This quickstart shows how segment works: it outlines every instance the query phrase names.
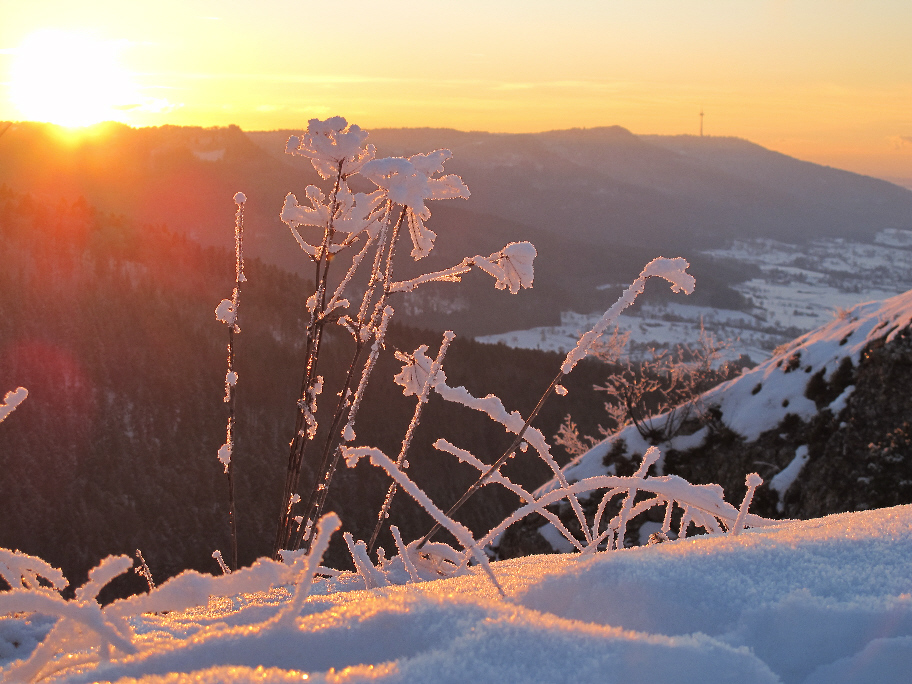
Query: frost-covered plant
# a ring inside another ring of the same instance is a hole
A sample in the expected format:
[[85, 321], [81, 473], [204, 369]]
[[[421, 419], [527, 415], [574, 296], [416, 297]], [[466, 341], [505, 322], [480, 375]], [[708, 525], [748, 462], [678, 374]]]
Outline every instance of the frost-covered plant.
[[[560, 384], [564, 377], [570, 373], [580, 361], [597, 350], [603, 337], [624, 310], [631, 305], [644, 290], [646, 282], [650, 277], [657, 277], [667, 280], [673, 292], [692, 292], [695, 285], [694, 277], [686, 271], [689, 265], [683, 258], [670, 259], [659, 257], [647, 264], [636, 279], [622, 294], [616, 303], [606, 311], [591, 329], [580, 337], [575, 347], [568, 353], [557, 374], [543, 393], [531, 413], [524, 421], [516, 411], [503, 418], [499, 417], [501, 411], [506, 414], [499, 400], [491, 396], [481, 400], [473, 398], [462, 388], [443, 397], [483, 411], [515, 433], [515, 438], [498, 460], [485, 470], [475, 482], [446, 514], [452, 515], [500, 469], [505, 462], [515, 454], [516, 449], [526, 442], [531, 443], [538, 453], [553, 470], [562, 488], [568, 491], [568, 499], [586, 537], [587, 544], [590, 540], [582, 509], [575, 495], [569, 488], [563, 473], [556, 465], [543, 435], [535, 429], [530, 430], [530, 425], [549, 396], [554, 392], [566, 394], [567, 390]], [[422, 544], [430, 539], [440, 527], [438, 523], [422, 539]], [[533, 439], [524, 439], [528, 430]]]
[[58, 618], [48, 634], [26, 659], [7, 664], [0, 672], [0, 683], [8, 684], [39, 681], [66, 674], [66, 670], [90, 667], [100, 662], [136, 654], [156, 646], [134, 634], [131, 620], [145, 613], [173, 612], [207, 604], [211, 597], [229, 597], [268, 591], [280, 585], [293, 586], [291, 598], [278, 614], [267, 619], [281, 625], [294, 626], [318, 573], [332, 572], [318, 566], [331, 535], [338, 529], [339, 519], [331, 513], [317, 523], [319, 532], [311, 554], [297, 554], [283, 563], [261, 558], [253, 566], [218, 576], [205, 575], [194, 571], [186, 571], [156, 587], [150, 583], [150, 592], [118, 600], [104, 607], [98, 603], [99, 592], [110, 582], [130, 569], [133, 561], [127, 556], [108, 556], [90, 571], [86, 584], [76, 590], [73, 599], [65, 600], [59, 593], [69, 585], [61, 572], [41, 559], [0, 548], [0, 573], [12, 589], [0, 593], [0, 615], [11, 613], [36, 613]]
[[604, 407], [608, 425], [598, 425], [599, 437], [581, 436], [571, 416], [566, 416], [554, 440], [574, 456], [579, 455], [598, 442], [632, 423], [643, 438], [654, 445], [670, 439], [680, 432], [686, 422], [704, 417], [705, 409], [700, 402], [700, 396], [712, 387], [735, 376], [739, 370], [733, 363], [719, 363], [721, 353], [728, 345], [718, 342], [701, 324], [699, 342], [693, 346], [681, 344], [670, 350], [651, 349], [648, 356], [642, 359], [618, 358], [615, 344], [603, 351], [598, 348], [593, 355], [602, 360], [615, 366], [603, 385], [597, 385], [595, 389], [605, 392], [607, 397]]
[[[684, 538], [691, 523], [713, 534], [728, 530], [737, 533], [745, 524], [762, 525], [766, 520], [746, 513], [754, 490], [761, 481], [755, 473], [748, 478], [749, 490], [740, 510], [725, 502], [719, 485], [693, 485], [676, 476], [647, 477], [650, 466], [662, 455], [656, 447], [649, 448], [637, 472], [629, 477], [603, 475], [570, 484], [552, 457], [544, 436], [530, 424], [550, 392], [567, 393], [559, 381], [598, 346], [598, 341], [623, 309], [632, 303], [650, 276], [660, 276], [671, 282], [673, 288], [691, 292], [694, 282], [683, 259], [659, 259], [652, 261], [619, 300], [567, 356], [558, 373], [529, 417], [525, 421], [518, 412], [508, 412], [497, 396], [473, 397], [465, 388], [448, 386], [442, 367], [442, 355], [453, 334], [447, 332], [436, 360], [431, 361], [424, 344], [411, 354], [397, 354], [405, 364], [395, 379], [406, 395], [417, 395], [416, 418], [431, 389], [444, 399], [483, 412], [515, 436], [504, 455], [489, 466], [468, 451], [439, 438], [433, 446], [478, 469], [480, 478], [445, 514], [406, 474], [407, 462], [403, 459], [409, 435], [404, 439], [399, 458], [395, 461], [376, 448], [344, 446], [342, 452], [350, 467], [366, 456], [373, 465], [383, 468], [396, 484], [404, 489], [435, 519], [435, 526], [421, 539], [406, 546], [397, 529], [392, 530], [399, 555], [387, 562], [381, 552], [379, 566], [372, 565], [366, 544], [345, 537], [356, 568], [369, 589], [397, 580], [403, 582], [459, 574], [473, 556], [497, 584], [481, 550], [496, 541], [510, 525], [531, 514], [539, 514], [581, 552], [591, 553], [602, 548], [622, 548], [629, 521], [655, 506], [665, 506], [664, 523], [656, 540], [673, 538], [672, 519], [675, 506], [682, 510], [676, 537]], [[481, 486], [497, 483], [518, 495], [521, 507], [479, 539], [474, 539], [465, 527], [453, 519], [454, 514]], [[532, 494], [499, 472], [502, 465], [518, 451], [525, 452], [530, 444], [556, 475], [549, 487]], [[440, 526], [451, 532], [465, 551], [454, 557], [452, 548], [429, 541]], [[577, 537], [552, 509], [563, 502], [570, 504], [581, 533]], [[603, 489], [598, 506], [590, 521], [585, 514], [578, 497], [595, 495]], [[617, 514], [605, 521], [609, 503], [618, 496], [622, 498]], [[380, 513], [373, 540], [388, 514], [390, 495]], [[433, 568], [430, 577], [422, 575], [418, 567]]]
[[7, 392], [2, 403], [0, 403], [0, 422], [2, 422], [17, 408], [20, 403], [26, 399], [28, 392], [26, 388], [19, 386], [16, 390]]
[[[229, 523], [231, 542], [231, 569], [236, 570], [238, 566], [238, 545], [232, 455], [235, 447], [236, 432], [235, 428], [236, 416], [235, 396], [238, 377], [235, 367], [234, 335], [241, 332], [238, 324], [241, 287], [246, 280], [244, 269], [243, 238], [244, 212], [246, 198], [240, 191], [233, 196], [236, 206], [235, 229], [235, 266], [236, 280], [231, 299], [222, 299], [215, 312], [217, 320], [228, 326], [227, 361], [224, 402], [229, 405], [225, 443], [219, 448], [217, 456], [224, 467], [228, 483]], [[218, 559], [222, 564], [220, 552]]]
[[[436, 360], [432, 361], [424, 344], [411, 354], [398, 353], [405, 366], [394, 378], [406, 395], [417, 395], [416, 418], [431, 389], [444, 399], [483, 412], [515, 436], [503, 456], [489, 466], [469, 452], [441, 438], [433, 446], [478, 469], [480, 478], [445, 514], [406, 474], [407, 463], [404, 459], [411, 427], [396, 462], [377, 448], [344, 446], [342, 451], [350, 467], [366, 456], [402, 487], [435, 519], [435, 526], [422, 539], [405, 546], [396, 530], [394, 534], [399, 555], [390, 561], [381, 560], [379, 570], [370, 563], [368, 547], [348, 536], [347, 541], [355, 565], [368, 587], [384, 585], [384, 573], [407, 571], [407, 580], [416, 581], [417, 565], [431, 563], [437, 568], [437, 576], [457, 573], [472, 556], [490, 573], [480, 550], [495, 541], [510, 525], [532, 513], [540, 514], [580, 551], [592, 552], [601, 547], [621, 548], [629, 520], [657, 504], [667, 506], [663, 535], [669, 535], [674, 504], [684, 509], [678, 536], [683, 537], [692, 521], [713, 533], [734, 528], [739, 511], [724, 501], [720, 486], [693, 486], [677, 476], [646, 478], [649, 467], [661, 456], [657, 448], [650, 449], [636, 474], [630, 477], [602, 476], [570, 484], [552, 457], [543, 434], [529, 425], [551, 392], [567, 393], [560, 382], [582, 358], [591, 353], [620, 312], [634, 301], [650, 276], [660, 276], [671, 282], [673, 288], [690, 292], [694, 279], [686, 272], [687, 262], [682, 259], [657, 259], [651, 262], [619, 300], [567, 356], [558, 373], [526, 420], [517, 412], [508, 412], [497, 396], [473, 397], [464, 387], [449, 387], [442, 369], [442, 355], [453, 334], [447, 332]], [[520, 498], [521, 508], [477, 541], [452, 516], [482, 486], [494, 482], [514, 492]], [[518, 451], [526, 451], [529, 444], [554, 472], [553, 488], [536, 495], [513, 483], [499, 471], [502, 465]], [[465, 551], [463, 557], [448, 557], [447, 546], [428, 542], [440, 526], [451, 532]], [[566, 500], [573, 510], [583, 537], [578, 539], [549, 507]], [[578, 499], [581, 494], [590, 495], [601, 489], [607, 490], [592, 520], [588, 520]], [[618, 514], [602, 525], [608, 502], [619, 494], [625, 496]], [[378, 527], [385, 521], [391, 499], [389, 495], [378, 518]], [[652, 492], [653, 499], [636, 501], [638, 492]], [[752, 516], [749, 523], [758, 524], [763, 520]]]
[[[341, 444], [355, 440], [356, 417], [394, 310], [389, 300], [394, 293], [407, 293], [428, 282], [456, 282], [474, 266], [494, 276], [497, 287], [515, 292], [532, 284], [535, 250], [530, 243], [511, 243], [492, 255], [466, 258], [453, 267], [400, 282], [393, 279], [397, 250], [402, 234], [409, 234], [412, 258], [417, 260], [429, 255], [437, 235], [425, 225], [431, 215], [427, 201], [469, 197], [469, 190], [457, 175], [442, 175], [444, 162], [452, 156], [446, 149], [404, 158], [377, 158], [374, 146], [365, 143], [368, 133], [338, 116], [323, 121], [312, 119], [305, 134], [289, 138], [285, 152], [308, 158], [329, 188], [307, 187], [303, 204], [292, 193], [287, 196], [281, 214], [297, 243], [315, 266], [314, 291], [306, 301], [310, 316], [305, 333], [305, 360], [294, 433], [290, 447], [273, 553], [285, 548], [309, 547], [341, 454]], [[318, 399], [323, 389], [323, 378], [317, 371], [326, 325], [338, 324], [351, 333], [355, 346], [339, 397], [328, 420], [318, 419]], [[316, 475], [300, 516], [293, 510], [306, 450], [312, 453]], [[361, 176], [376, 187], [371, 193], [353, 192], [350, 187], [353, 176]], [[367, 284], [355, 300], [353, 282], [362, 270]], [[346, 269], [335, 275], [333, 265], [341, 262], [344, 251], [352, 254]], [[321, 421], [327, 429], [321, 443], [315, 442]]]

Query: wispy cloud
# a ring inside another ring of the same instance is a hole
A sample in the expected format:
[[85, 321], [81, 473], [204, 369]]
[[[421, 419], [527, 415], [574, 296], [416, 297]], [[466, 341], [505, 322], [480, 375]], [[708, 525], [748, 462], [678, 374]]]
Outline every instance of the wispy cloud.
[[912, 135], [896, 135], [898, 136], [893, 136], [889, 139], [895, 149], [901, 149], [912, 145]]

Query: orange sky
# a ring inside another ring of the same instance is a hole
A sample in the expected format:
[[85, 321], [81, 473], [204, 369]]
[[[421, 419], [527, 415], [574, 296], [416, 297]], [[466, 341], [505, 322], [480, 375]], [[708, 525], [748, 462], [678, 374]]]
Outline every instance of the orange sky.
[[239, 125], [247, 130], [302, 127], [308, 118], [340, 114], [366, 128], [392, 126], [437, 126], [498, 131], [529, 131], [619, 124], [637, 133], [698, 133], [700, 107], [705, 110], [705, 134], [739, 136], [797, 157], [912, 183], [912, 3], [907, 0], [828, 1], [680, 0], [446, 1], [412, 0], [331, 2], [263, 0], [256, 4], [237, 0], [159, 0], [153, 4], [105, 0], [0, 0], [0, 120], [53, 119], [69, 112], [71, 124], [102, 116], [134, 124]]

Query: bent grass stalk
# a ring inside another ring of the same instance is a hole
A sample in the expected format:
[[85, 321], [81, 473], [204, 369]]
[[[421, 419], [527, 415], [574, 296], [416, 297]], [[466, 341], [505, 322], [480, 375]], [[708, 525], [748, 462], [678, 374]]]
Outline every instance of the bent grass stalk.
[[[646, 265], [637, 278], [622, 294], [618, 300], [588, 332], [581, 336], [575, 348], [568, 353], [557, 374], [541, 396], [535, 407], [501, 457], [491, 465], [445, 514], [449, 518], [468, 501], [513, 454], [522, 441], [524, 435], [544, 404], [560, 383], [564, 376], [572, 372], [578, 362], [585, 358], [602, 335], [624, 310], [631, 305], [644, 290], [646, 280], [650, 277], [662, 277], [670, 283], [673, 291], [692, 292], [695, 282], [693, 276], [687, 273], [688, 262], [682, 258], [668, 259], [660, 257]], [[570, 501], [581, 524], [587, 543], [591, 541], [589, 530], [576, 497], [572, 496]], [[419, 540], [418, 549], [427, 543], [440, 528], [441, 524], [437, 523]], [[562, 488], [569, 491], [569, 486], [561, 470], [556, 474]]]
[[[401, 445], [401, 449], [396, 461], [396, 467], [402, 470], [405, 465], [405, 460], [416, 428], [420, 421], [422, 410], [428, 399], [430, 391], [434, 384], [442, 366], [443, 360], [450, 344], [455, 335], [450, 330], [443, 334], [443, 339], [436, 358], [431, 367], [419, 395], [413, 416]], [[378, 519], [367, 547], [368, 554], [372, 553], [384, 522], [388, 516], [390, 507], [397, 490], [397, 484], [394, 480], [390, 485], [378, 515]]]

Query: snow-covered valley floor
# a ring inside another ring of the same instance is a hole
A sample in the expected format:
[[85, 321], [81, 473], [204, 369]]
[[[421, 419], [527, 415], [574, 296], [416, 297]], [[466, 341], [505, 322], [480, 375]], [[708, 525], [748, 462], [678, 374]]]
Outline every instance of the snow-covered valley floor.
[[[773, 349], [803, 333], [825, 324], [841, 309], [847, 309], [860, 303], [889, 297], [912, 289], [912, 232], [889, 229], [878, 232], [869, 243], [837, 238], [818, 239], [808, 244], [788, 244], [768, 239], [738, 240], [726, 248], [705, 252], [707, 256], [761, 270], [759, 275], [734, 287], [754, 305], [749, 312], [689, 305], [684, 296], [663, 304], [639, 304], [618, 318], [618, 328], [630, 334], [630, 354], [636, 356], [647, 347], [663, 348], [682, 343], [697, 345], [702, 325], [718, 341], [727, 341], [730, 346], [723, 353], [724, 359], [736, 359], [744, 353], [757, 363], [768, 358]], [[586, 314], [562, 312], [560, 326], [548, 326], [478, 337], [480, 342], [564, 353], [573, 347], [580, 334], [601, 316], [601, 312]], [[622, 285], [607, 286], [603, 289], [620, 289]]]
[[[100, 663], [89, 647], [56, 656], [57, 682], [362, 682], [564, 682], [579, 681], [665, 683], [775, 682], [816, 684], [909, 682], [912, 663], [912, 505], [895, 508], [843, 514], [746, 531], [740, 535], [703, 536], [587, 557], [572, 555], [535, 556], [493, 563], [492, 568], [507, 594], [504, 600], [477, 567], [468, 576], [367, 590], [358, 574], [318, 581], [300, 611], [288, 616], [290, 587], [210, 598], [207, 606], [132, 617], [134, 656], [115, 651], [110, 663]], [[0, 617], [0, 676], [9, 675], [15, 659], [27, 656], [52, 622], [33, 613]], [[194, 578], [203, 595], [223, 593], [235, 576]]]

